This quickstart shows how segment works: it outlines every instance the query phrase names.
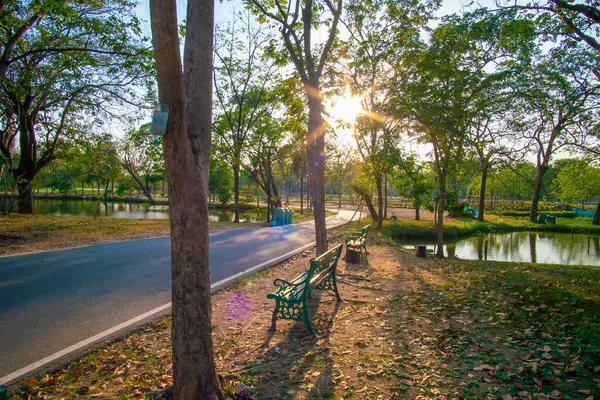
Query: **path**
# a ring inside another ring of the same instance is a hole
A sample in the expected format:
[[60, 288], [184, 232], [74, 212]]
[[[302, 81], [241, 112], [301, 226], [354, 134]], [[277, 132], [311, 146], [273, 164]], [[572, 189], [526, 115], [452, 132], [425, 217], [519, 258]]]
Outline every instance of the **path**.
[[[5, 383], [2, 378], [45, 357], [167, 303], [171, 301], [170, 237], [129, 241], [23, 255], [0, 257], [0, 383]], [[281, 256], [314, 242], [314, 223], [309, 222], [273, 228], [246, 228], [210, 231], [210, 246], [211, 282], [218, 282], [250, 268]], [[352, 217], [352, 212], [343, 211], [326, 219], [328, 228], [341, 225]]]

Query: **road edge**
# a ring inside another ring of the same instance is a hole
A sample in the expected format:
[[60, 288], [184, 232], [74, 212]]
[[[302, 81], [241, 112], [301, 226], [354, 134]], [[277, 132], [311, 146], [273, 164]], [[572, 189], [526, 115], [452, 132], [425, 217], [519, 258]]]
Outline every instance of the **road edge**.
[[[97, 348], [124, 337], [143, 326], [169, 314], [172, 302], [169, 302], [137, 316], [97, 334], [41, 359], [0, 378], [0, 384], [10, 387], [18, 384], [28, 378], [46, 371], [54, 370], [73, 361], [93, 348]], [[245, 270], [229, 277], [211, 284], [211, 295], [216, 293], [237, 283], [248, 276], [281, 263], [306, 250], [315, 246], [314, 241], [306, 245]], [[353, 221], [346, 221], [327, 228], [328, 230], [339, 228]]]

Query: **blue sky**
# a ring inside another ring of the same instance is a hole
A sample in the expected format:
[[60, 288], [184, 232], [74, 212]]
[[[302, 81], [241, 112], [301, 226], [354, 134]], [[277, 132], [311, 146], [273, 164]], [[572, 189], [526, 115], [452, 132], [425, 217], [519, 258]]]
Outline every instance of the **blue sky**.
[[[222, 1], [218, 0], [215, 3], [215, 22], [218, 24], [227, 21], [230, 17], [231, 11], [234, 6], [239, 9], [243, 8], [240, 0], [226, 0]], [[462, 8], [465, 4], [472, 4], [473, 0], [444, 0], [442, 6], [435, 15], [440, 16], [460, 12]], [[140, 19], [145, 21], [143, 31], [149, 38], [151, 35], [149, 21], [150, 20], [149, 9], [149, 0], [142, 0], [137, 7], [137, 14]], [[180, 22], [184, 19], [186, 10], [187, 0], [177, 0], [178, 18]], [[493, 4], [493, 0], [481, 0], [480, 4]]]

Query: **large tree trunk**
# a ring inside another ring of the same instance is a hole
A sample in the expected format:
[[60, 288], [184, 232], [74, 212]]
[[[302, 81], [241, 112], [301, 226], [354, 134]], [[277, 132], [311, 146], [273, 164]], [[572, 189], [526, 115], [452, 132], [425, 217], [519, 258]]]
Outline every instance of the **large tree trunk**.
[[488, 168], [487, 169], [487, 166], [482, 169], [481, 183], [480, 188], [479, 204], [478, 217], [477, 216], [478, 221], [484, 221], [485, 204], [485, 200], [486, 188]]
[[420, 220], [420, 209], [419, 207], [415, 207], [415, 220]]
[[594, 224], [592, 225], [600, 225], [600, 202], [599, 202], [596, 209], [593, 219], [592, 223]]
[[239, 201], [239, 166], [235, 166], [233, 167], [234, 177], [234, 209], [235, 207], [234, 213], [235, 211], [234, 219], [233, 223], [238, 223], [240, 222]]
[[326, 223], [325, 218], [325, 195], [324, 191], [325, 181], [325, 152], [324, 129], [322, 119], [322, 114], [323, 108], [321, 98], [312, 93], [312, 90], [318, 91], [318, 85], [313, 82], [313, 87], [309, 96], [309, 112], [307, 150], [307, 155], [309, 163], [310, 182], [309, 182], [312, 199], [316, 236], [316, 251], [317, 257], [327, 251]]
[[159, 101], [169, 106], [169, 121], [163, 143], [170, 196], [172, 271], [172, 334], [174, 397], [178, 399], [223, 399], [223, 395], [217, 375], [214, 357], [211, 322], [211, 297], [208, 238], [208, 180], [210, 161], [212, 104], [212, 51], [214, 20], [214, 0], [188, 0], [187, 27], [185, 47], [185, 94], [182, 73], [175, 0], [151, 0], [150, 4], [153, 39], [158, 79]]
[[21, 178], [17, 180], [18, 184], [18, 214], [33, 214], [33, 194], [31, 188], [31, 181], [21, 177]]
[[530, 214], [530, 222], [537, 223], [537, 218], [539, 199], [544, 175], [546, 171], [546, 167], [543, 165], [537, 166], [537, 173], [535, 182], [532, 202]]
[[371, 195], [364, 190], [358, 186], [353, 186], [352, 189], [360, 195], [364, 201], [371, 215], [371, 217], [373, 221], [377, 221], [378, 217], [377, 212], [373, 204]]
[[382, 180], [382, 176], [379, 172], [376, 178], [376, 184], [378, 199], [378, 214], [376, 230], [380, 232], [382, 232], [383, 209], [383, 202], [384, 200], [383, 195]]
[[437, 242], [436, 257], [443, 257], [444, 255], [443, 249], [444, 241], [444, 229], [443, 225], [444, 211], [446, 195], [446, 172], [443, 170], [439, 177], [438, 187], [439, 193], [439, 199], [437, 209], [437, 224], [436, 228], [437, 238]]

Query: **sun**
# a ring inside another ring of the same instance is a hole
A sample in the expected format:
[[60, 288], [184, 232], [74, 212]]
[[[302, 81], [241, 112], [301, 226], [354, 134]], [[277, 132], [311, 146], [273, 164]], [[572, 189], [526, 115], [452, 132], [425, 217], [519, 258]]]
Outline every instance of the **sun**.
[[329, 114], [334, 121], [342, 121], [349, 124], [355, 123], [356, 119], [363, 111], [360, 98], [356, 96], [352, 96], [348, 91], [344, 96], [340, 96], [334, 97], [329, 101], [330, 105], [327, 110]]

